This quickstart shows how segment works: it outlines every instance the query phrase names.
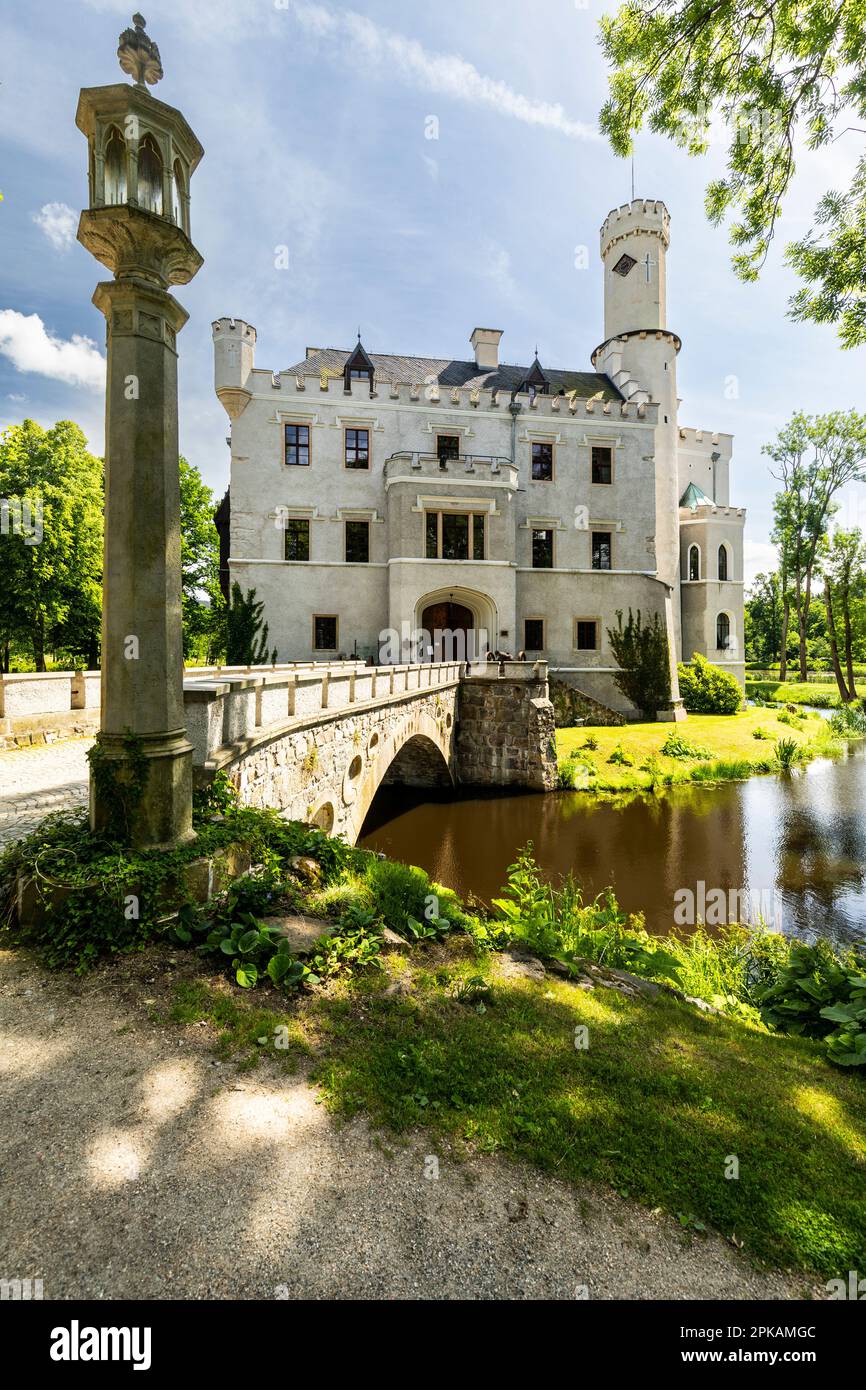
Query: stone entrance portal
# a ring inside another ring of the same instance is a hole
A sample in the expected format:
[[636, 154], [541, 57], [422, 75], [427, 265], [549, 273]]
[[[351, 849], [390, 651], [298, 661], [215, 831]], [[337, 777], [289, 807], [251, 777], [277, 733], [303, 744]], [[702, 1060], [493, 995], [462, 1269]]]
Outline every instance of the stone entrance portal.
[[432, 643], [432, 650], [429, 655], [429, 660], [440, 661], [463, 660], [479, 654], [472, 652], [470, 635], [475, 629], [475, 617], [471, 610], [462, 604], [451, 601], [439, 601], [428, 606], [423, 610], [421, 626], [429, 636]]

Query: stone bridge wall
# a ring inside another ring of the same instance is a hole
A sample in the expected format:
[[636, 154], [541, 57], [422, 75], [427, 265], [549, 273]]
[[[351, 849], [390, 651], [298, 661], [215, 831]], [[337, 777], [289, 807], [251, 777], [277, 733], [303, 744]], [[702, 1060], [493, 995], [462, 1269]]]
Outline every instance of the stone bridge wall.
[[553, 710], [548, 697], [545, 663], [506, 663], [466, 667], [457, 662], [390, 667], [325, 667], [287, 672], [260, 671], [184, 682], [185, 711], [197, 785], [204, 785], [221, 769], [230, 773], [244, 805], [271, 807], [355, 842], [377, 789], [384, 782], [415, 786], [472, 785], [551, 789], [556, 781]]

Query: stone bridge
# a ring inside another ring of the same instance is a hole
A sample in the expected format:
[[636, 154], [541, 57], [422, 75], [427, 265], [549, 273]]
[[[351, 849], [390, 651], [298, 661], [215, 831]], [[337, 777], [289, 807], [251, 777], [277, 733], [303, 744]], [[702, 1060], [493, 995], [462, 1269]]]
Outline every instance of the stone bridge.
[[290, 818], [310, 821], [354, 844], [377, 790], [384, 783], [417, 786], [497, 786], [547, 790], [556, 785], [554, 713], [549, 699], [546, 662], [433, 663], [375, 667], [343, 662], [330, 666], [311, 666], [274, 670], [262, 668], [204, 678], [190, 674], [184, 682], [185, 711], [197, 786], [205, 786], [220, 769], [230, 774], [244, 805], [275, 808]]

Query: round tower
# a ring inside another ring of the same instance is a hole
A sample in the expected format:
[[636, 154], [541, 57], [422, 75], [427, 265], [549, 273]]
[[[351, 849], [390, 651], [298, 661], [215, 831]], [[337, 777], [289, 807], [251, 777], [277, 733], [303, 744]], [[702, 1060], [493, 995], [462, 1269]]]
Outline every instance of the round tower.
[[655, 554], [657, 575], [672, 588], [673, 615], [679, 648], [680, 617], [679, 586], [679, 530], [677, 452], [678, 411], [676, 365], [681, 340], [668, 328], [666, 306], [666, 257], [670, 242], [670, 215], [661, 200], [637, 199], [609, 213], [600, 231], [600, 248], [604, 269], [604, 341], [592, 356], [596, 370], [607, 374], [627, 397], [643, 391], [658, 408], [652, 463], [656, 482]]
[[609, 213], [601, 229], [600, 247], [605, 269], [604, 333], [606, 340], [634, 330], [666, 329], [666, 255], [670, 240], [670, 216], [662, 201], [637, 199]]
[[232, 420], [236, 419], [244, 410], [252, 394], [249, 381], [254, 365], [256, 330], [253, 326], [239, 319], [224, 317], [213, 322], [212, 327], [214, 350], [215, 392]]

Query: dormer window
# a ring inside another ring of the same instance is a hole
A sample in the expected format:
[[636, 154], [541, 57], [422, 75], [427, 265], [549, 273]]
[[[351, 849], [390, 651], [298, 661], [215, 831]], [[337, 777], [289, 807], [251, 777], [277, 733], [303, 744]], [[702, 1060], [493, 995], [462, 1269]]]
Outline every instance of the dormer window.
[[374, 386], [375, 368], [371, 359], [363, 347], [359, 334], [357, 346], [346, 362], [344, 369], [344, 389], [350, 393], [352, 380], [368, 380], [370, 393], [373, 394]]
[[527, 375], [517, 388], [517, 393], [528, 392], [534, 394], [549, 394], [550, 384], [540, 364], [537, 352], [534, 361]]

